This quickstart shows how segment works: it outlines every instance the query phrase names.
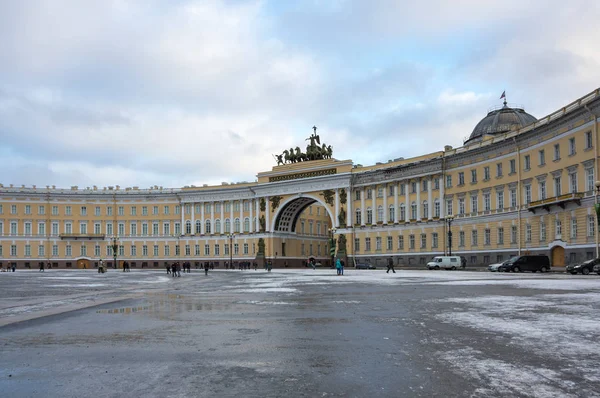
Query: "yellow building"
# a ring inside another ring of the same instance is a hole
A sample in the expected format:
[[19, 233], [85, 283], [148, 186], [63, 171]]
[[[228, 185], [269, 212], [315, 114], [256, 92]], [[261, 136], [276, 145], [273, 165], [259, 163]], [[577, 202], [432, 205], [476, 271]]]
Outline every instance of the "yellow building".
[[315, 131], [305, 153], [290, 150], [281, 155], [278, 166], [257, 175], [257, 182], [215, 186], [172, 188], [153, 187], [148, 189], [112, 187], [77, 189], [0, 186], [0, 263], [36, 267], [40, 260], [61, 267], [93, 267], [100, 258], [113, 262], [112, 244], [117, 241], [117, 261], [127, 260], [134, 267], [162, 267], [164, 263], [177, 260], [200, 264], [206, 261], [218, 263], [252, 261], [258, 256], [260, 239], [265, 242], [265, 257], [279, 266], [302, 266], [309, 256], [329, 265], [330, 235], [337, 239], [338, 254], [350, 263], [365, 262], [381, 265], [391, 256], [397, 264], [422, 265], [432, 256], [448, 253], [464, 256], [470, 266], [501, 261], [514, 254], [549, 254], [555, 267], [598, 256], [595, 206], [598, 169], [598, 115], [600, 111], [600, 90], [596, 90], [553, 113], [538, 119], [518, 107], [506, 104], [487, 113], [461, 148], [450, 147], [422, 156], [363, 167], [348, 160], [333, 160], [331, 147], [321, 146]]

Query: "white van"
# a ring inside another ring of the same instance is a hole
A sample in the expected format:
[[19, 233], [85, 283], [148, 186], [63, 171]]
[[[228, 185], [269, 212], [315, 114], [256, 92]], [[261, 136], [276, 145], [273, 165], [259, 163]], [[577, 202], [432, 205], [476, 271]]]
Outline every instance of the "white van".
[[428, 269], [433, 269], [437, 270], [442, 268], [447, 269], [455, 270], [462, 267], [461, 260], [461, 256], [436, 256], [429, 262], [427, 264]]

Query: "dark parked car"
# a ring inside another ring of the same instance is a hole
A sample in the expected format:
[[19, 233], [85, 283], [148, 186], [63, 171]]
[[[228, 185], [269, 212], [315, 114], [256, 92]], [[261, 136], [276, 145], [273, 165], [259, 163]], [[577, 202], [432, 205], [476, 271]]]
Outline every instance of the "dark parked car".
[[599, 276], [600, 274], [600, 264], [598, 264], [594, 266], [593, 271], [594, 272], [596, 272]]
[[592, 259], [586, 261], [582, 263], [570, 265], [567, 266], [566, 271], [574, 275], [578, 273], [581, 273], [587, 276], [589, 273], [594, 271], [594, 266], [600, 263], [600, 259]]
[[511, 258], [503, 264], [498, 268], [498, 272], [511, 272], [509, 271], [516, 272], [528, 271], [535, 272], [539, 271], [542, 272], [548, 272], [550, 269], [550, 264], [549, 257], [544, 255], [533, 256], [529, 255], [527, 256], [515, 256]]
[[355, 268], [358, 269], [376, 269], [376, 267], [370, 264], [364, 263], [357, 263]]

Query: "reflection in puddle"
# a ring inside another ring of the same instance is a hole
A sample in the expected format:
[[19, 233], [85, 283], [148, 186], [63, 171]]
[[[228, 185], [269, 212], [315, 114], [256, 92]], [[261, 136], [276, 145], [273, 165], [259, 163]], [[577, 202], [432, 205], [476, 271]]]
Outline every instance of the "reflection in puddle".
[[103, 314], [133, 314], [143, 312], [155, 314], [160, 318], [169, 314], [175, 314], [184, 312], [201, 311], [227, 311], [231, 309], [231, 304], [209, 303], [200, 303], [193, 300], [182, 295], [174, 294], [165, 294], [161, 295], [150, 295], [157, 296], [150, 299], [143, 305], [104, 309], [97, 310], [96, 313]]

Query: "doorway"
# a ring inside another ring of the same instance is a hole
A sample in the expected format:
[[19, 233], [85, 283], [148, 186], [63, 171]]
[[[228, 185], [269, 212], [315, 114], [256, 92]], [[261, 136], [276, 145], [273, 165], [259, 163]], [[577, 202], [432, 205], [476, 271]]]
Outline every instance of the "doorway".
[[552, 248], [551, 253], [551, 263], [553, 267], [564, 267], [565, 265], [565, 249], [560, 246], [556, 246]]

